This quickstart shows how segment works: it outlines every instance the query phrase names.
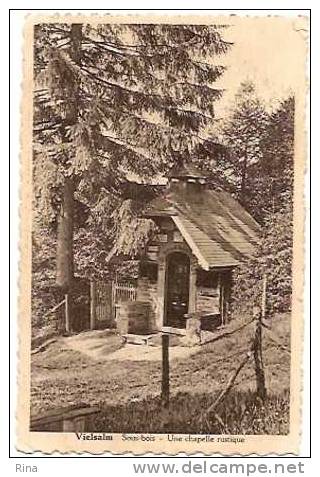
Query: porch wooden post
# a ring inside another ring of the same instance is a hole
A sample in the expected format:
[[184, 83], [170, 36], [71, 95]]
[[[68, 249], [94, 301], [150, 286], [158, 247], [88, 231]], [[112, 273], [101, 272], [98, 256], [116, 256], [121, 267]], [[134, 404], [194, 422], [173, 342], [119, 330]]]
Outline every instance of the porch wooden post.
[[96, 282], [93, 280], [91, 280], [90, 283], [90, 328], [91, 330], [95, 329], [96, 319]]
[[190, 268], [189, 289], [189, 296], [188, 313], [194, 313], [196, 310], [196, 297], [197, 293], [196, 286], [196, 267], [192, 260], [190, 260]]
[[225, 312], [225, 286], [223, 278], [221, 275], [221, 272], [219, 272], [218, 277], [219, 297], [219, 306], [221, 318], [221, 325], [225, 325], [226, 321]]
[[227, 324], [228, 318], [230, 300], [231, 292], [231, 274], [230, 270], [224, 270], [223, 272], [219, 272], [219, 278], [218, 280], [220, 292], [219, 306], [221, 314], [222, 321], [222, 325]]

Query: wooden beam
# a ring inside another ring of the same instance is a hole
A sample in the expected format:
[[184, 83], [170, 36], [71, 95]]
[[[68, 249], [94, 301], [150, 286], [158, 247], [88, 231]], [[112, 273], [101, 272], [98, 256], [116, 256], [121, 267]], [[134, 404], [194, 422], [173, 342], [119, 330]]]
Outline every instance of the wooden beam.
[[255, 366], [256, 380], [257, 392], [257, 396], [263, 401], [267, 398], [267, 393], [265, 379], [265, 375], [262, 354], [262, 313], [259, 307], [254, 307], [253, 312], [254, 317], [256, 321], [256, 327], [254, 340], [253, 345], [253, 349]]
[[164, 407], [169, 407], [169, 392], [170, 394], [169, 385], [169, 379], [170, 381], [169, 372], [169, 334], [162, 334], [162, 380], [161, 397], [162, 403]]

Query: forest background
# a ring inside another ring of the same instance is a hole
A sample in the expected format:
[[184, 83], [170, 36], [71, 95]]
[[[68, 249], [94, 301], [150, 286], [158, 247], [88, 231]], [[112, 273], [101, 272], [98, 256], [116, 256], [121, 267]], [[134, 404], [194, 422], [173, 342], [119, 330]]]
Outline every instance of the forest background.
[[[53, 24], [37, 26], [35, 32], [34, 173], [33, 268], [33, 325], [35, 329], [50, 326], [43, 318], [56, 301], [56, 292], [70, 289], [75, 276], [105, 279], [112, 278], [114, 272], [106, 261], [111, 250], [131, 258], [131, 265], [123, 270], [123, 275], [135, 277], [134, 262], [153, 232], [153, 223], [139, 218], [145, 198], [151, 198], [159, 192], [160, 179], [176, 164], [190, 162], [209, 173], [210, 187], [228, 189], [262, 226], [262, 242], [255, 258], [240, 267], [234, 277], [233, 313], [244, 313], [255, 298], [253, 293], [263, 274], [268, 269], [268, 308], [270, 313], [290, 311], [291, 299], [294, 124], [294, 84], [284, 88], [278, 83], [279, 93], [271, 97], [258, 93], [261, 88], [255, 67], [249, 77], [243, 67], [243, 74], [230, 77], [232, 50], [240, 49], [237, 41], [226, 40], [234, 29], [232, 25], [205, 26], [125, 25], [71, 25]], [[292, 61], [291, 55], [287, 59], [284, 44], [282, 61]], [[268, 47], [265, 42], [262, 51], [268, 60]]]

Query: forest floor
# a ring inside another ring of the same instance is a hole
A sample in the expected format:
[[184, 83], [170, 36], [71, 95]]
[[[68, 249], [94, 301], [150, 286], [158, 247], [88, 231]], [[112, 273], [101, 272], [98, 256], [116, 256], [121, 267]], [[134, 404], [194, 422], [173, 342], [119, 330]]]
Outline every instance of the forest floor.
[[[161, 347], [150, 347], [143, 345], [124, 345], [120, 337], [109, 331], [96, 331], [78, 334], [72, 337], [60, 337], [45, 350], [32, 355], [31, 392], [31, 415], [37, 415], [44, 411], [57, 407], [79, 404], [106, 406], [127, 405], [132, 403], [155, 399], [160, 395], [161, 385]], [[191, 348], [176, 346], [170, 347], [170, 392], [172, 397], [186, 393], [190, 396], [210, 395], [225, 388], [229, 379], [249, 349], [254, 333], [254, 325], [250, 324], [246, 328], [207, 344]], [[276, 316], [272, 321], [271, 331], [263, 329], [263, 353], [267, 387], [269, 395], [280, 396], [289, 393], [290, 361], [290, 329], [289, 314]], [[238, 377], [235, 391], [248, 392], [255, 389], [255, 376], [252, 358]], [[274, 337], [281, 345], [275, 343], [270, 337]]]

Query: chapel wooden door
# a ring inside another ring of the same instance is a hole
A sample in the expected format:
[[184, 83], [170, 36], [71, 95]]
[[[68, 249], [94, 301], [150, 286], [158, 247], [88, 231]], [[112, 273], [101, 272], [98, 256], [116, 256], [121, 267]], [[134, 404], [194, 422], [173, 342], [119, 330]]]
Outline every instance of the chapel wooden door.
[[174, 252], [167, 257], [166, 280], [166, 295], [165, 318], [165, 325], [180, 328], [184, 328], [186, 323], [184, 316], [188, 312], [189, 296], [190, 270], [190, 259], [186, 254], [178, 252]]

